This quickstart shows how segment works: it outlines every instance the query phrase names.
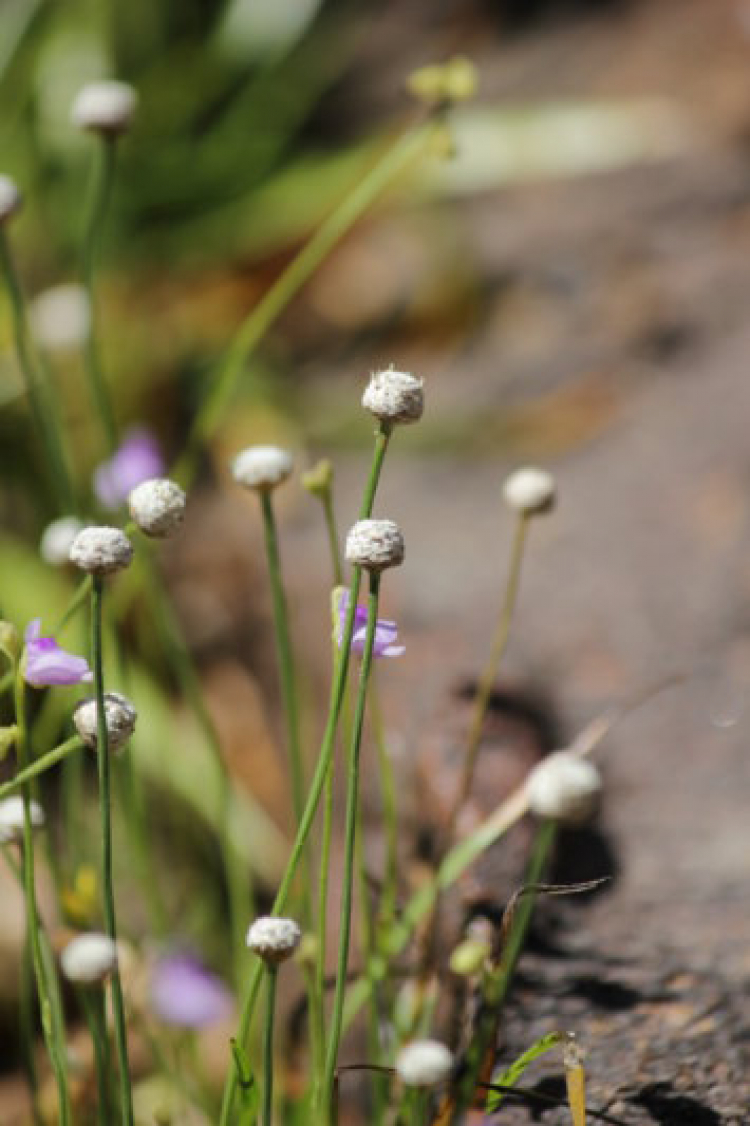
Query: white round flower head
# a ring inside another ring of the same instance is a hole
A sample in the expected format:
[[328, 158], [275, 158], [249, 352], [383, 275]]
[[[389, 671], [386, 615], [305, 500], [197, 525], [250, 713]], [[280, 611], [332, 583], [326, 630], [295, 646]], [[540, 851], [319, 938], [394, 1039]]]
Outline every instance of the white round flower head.
[[81, 128], [113, 136], [125, 132], [130, 126], [137, 103], [137, 94], [131, 85], [118, 81], [111, 80], [91, 83], [83, 87], [77, 94], [72, 105], [71, 116], [73, 123]]
[[506, 503], [514, 510], [520, 514], [527, 516], [549, 512], [554, 506], [556, 498], [556, 485], [553, 476], [544, 470], [534, 467], [525, 467], [514, 472], [506, 480], [503, 486], [503, 493]]
[[91, 323], [91, 308], [89, 299], [84, 287], [76, 283], [66, 283], [47, 289], [33, 298], [29, 306], [29, 317], [34, 338], [42, 346], [52, 352], [62, 353], [77, 349], [87, 340]]
[[79, 532], [70, 548], [70, 561], [84, 571], [97, 575], [105, 575], [128, 567], [133, 558], [133, 547], [128, 538], [121, 529], [107, 526], [89, 526]]
[[[13, 842], [19, 842], [23, 839], [24, 819], [24, 804], [21, 795], [13, 795], [0, 801], [0, 844], [7, 844]], [[45, 822], [45, 816], [43, 808], [33, 798], [30, 803], [30, 820], [33, 829], [43, 828]]]
[[372, 374], [362, 399], [362, 406], [383, 422], [408, 424], [418, 421], [422, 416], [424, 404], [423, 381], [409, 373], [388, 369]]
[[293, 457], [285, 450], [279, 447], [262, 445], [247, 448], [239, 453], [232, 462], [232, 473], [235, 481], [248, 488], [261, 491], [272, 489], [286, 480], [291, 475], [293, 468]]
[[525, 783], [530, 811], [540, 818], [551, 818], [570, 825], [580, 825], [590, 819], [597, 809], [602, 788], [601, 774], [593, 763], [565, 750], [551, 753], [531, 771]]
[[404, 542], [402, 534], [396, 523], [387, 519], [364, 519], [354, 524], [347, 535], [346, 544], [346, 558], [348, 562], [372, 571], [377, 571], [401, 564], [404, 558]]
[[166, 478], [156, 478], [141, 482], [129, 494], [128, 505], [131, 516], [140, 529], [147, 535], [157, 538], [165, 538], [172, 534], [183, 522], [186, 504], [186, 494], [178, 484]]
[[40, 543], [40, 553], [45, 562], [57, 566], [65, 565], [70, 563], [70, 552], [73, 542], [83, 526], [80, 520], [73, 516], [59, 517], [49, 524], [43, 533]]
[[[113, 753], [122, 748], [132, 735], [136, 726], [137, 712], [132, 703], [124, 696], [116, 692], [109, 692], [104, 694], [104, 708], [106, 720], [108, 749]], [[80, 739], [90, 748], [96, 750], [98, 743], [98, 712], [96, 699], [93, 697], [82, 700], [73, 711], [73, 720]]]
[[8, 176], [0, 174], [0, 224], [8, 219], [19, 210], [22, 203], [22, 196], [15, 182]]
[[272, 916], [264, 916], [255, 920], [248, 930], [246, 941], [248, 947], [270, 966], [276, 966], [289, 958], [299, 945], [302, 935], [299, 925], [292, 919]]
[[395, 1061], [396, 1072], [403, 1083], [413, 1087], [433, 1087], [443, 1082], [450, 1076], [454, 1062], [452, 1053], [448, 1047], [436, 1040], [426, 1039], [414, 1041], [404, 1046], [399, 1052]]
[[95, 932], [79, 934], [67, 944], [60, 956], [60, 963], [63, 974], [69, 981], [81, 985], [93, 985], [103, 983], [116, 968], [118, 959], [116, 943], [106, 934]]

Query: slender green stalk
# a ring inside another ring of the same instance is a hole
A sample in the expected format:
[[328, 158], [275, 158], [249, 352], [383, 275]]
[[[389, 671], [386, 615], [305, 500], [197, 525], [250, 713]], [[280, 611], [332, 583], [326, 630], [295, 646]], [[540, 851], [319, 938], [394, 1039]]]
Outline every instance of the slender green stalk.
[[273, 1110], [273, 1038], [277, 976], [278, 971], [276, 967], [268, 964], [267, 969], [267, 1004], [264, 1031], [263, 1056], [263, 1069], [264, 1079], [263, 1083], [262, 1126], [272, 1126]]
[[13, 778], [0, 785], [0, 799], [5, 797], [43, 773], [72, 754], [82, 749], [84, 745], [78, 736], [73, 736], [52, 750], [41, 756], [28, 766], [22, 767]]
[[[23, 879], [28, 932], [40, 1009], [42, 1028], [57, 1087], [60, 1126], [71, 1126], [71, 1109], [65, 1061], [65, 1043], [57, 1039], [41, 939], [41, 924], [38, 912], [35, 881], [33, 832], [31, 816], [31, 798], [30, 785], [27, 780], [22, 791], [24, 814], [23, 845]], [[26, 718], [25, 685], [23, 678], [23, 667], [19, 666], [15, 684], [16, 721], [18, 726], [17, 748], [19, 761], [22, 770], [28, 766], [29, 748]]]
[[492, 691], [496, 681], [500, 664], [508, 643], [512, 619], [518, 596], [522, 561], [529, 521], [528, 516], [521, 514], [517, 522], [512, 548], [510, 566], [503, 600], [489, 657], [481, 675], [475, 698], [459, 784], [449, 818], [448, 839], [452, 840], [461, 810], [470, 793], [486, 715]]
[[428, 125], [401, 133], [324, 223], [315, 232], [243, 322], [231, 343], [210, 390], [195, 420], [186, 451], [177, 472], [179, 476], [191, 477], [199, 450], [214, 432], [249, 357], [279, 316], [336, 245], [387, 188], [409, 169], [417, 158], [428, 153], [434, 130]]
[[378, 768], [378, 775], [380, 783], [386, 850], [382, 891], [379, 904], [379, 925], [387, 927], [395, 917], [397, 893], [397, 853], [398, 831], [396, 785], [392, 762], [388, 750], [378, 689], [376, 672], [374, 668], [371, 673], [370, 704], [371, 725], [377, 754]]
[[[284, 908], [298, 868], [299, 862], [315, 818], [321, 794], [331, 765], [336, 732], [343, 702], [349, 664], [356, 606], [361, 579], [361, 569], [355, 566], [353, 572], [350, 602], [334, 672], [328, 716], [315, 772], [289, 860], [272, 908], [272, 914], [279, 914]], [[372, 463], [360, 511], [360, 518], [370, 517], [383, 462], [390, 440], [390, 427], [382, 422], [378, 427]], [[262, 967], [257, 966], [251, 975], [242, 1007], [236, 1041], [239, 1048], [244, 1049], [260, 984]], [[229, 1068], [223, 1096], [219, 1126], [229, 1126], [239, 1077], [235, 1063]]]
[[72, 618], [86, 602], [90, 594], [92, 582], [90, 575], [86, 575], [84, 579], [78, 585], [69, 602], [55, 626], [53, 632], [53, 636], [58, 637]]
[[342, 1028], [344, 999], [350, 943], [359, 778], [360, 752], [369, 674], [372, 665], [376, 626], [380, 578], [379, 571], [371, 571], [369, 575], [368, 614], [366, 634], [355, 711], [353, 732], [348, 764], [344, 867], [337, 975], [326, 1060], [323, 1094], [325, 1108], [332, 1105], [334, 1079]]
[[[39, 1104], [39, 1094], [38, 1075], [35, 1057], [33, 1000], [34, 978], [33, 956], [29, 933], [27, 933], [24, 945], [19, 1013], [20, 1035], [23, 1052], [23, 1062], [28, 1084], [34, 1126], [44, 1126], [44, 1121]], [[23, 875], [19, 872], [22, 888], [23, 886]]]
[[[117, 933], [113, 881], [110, 776], [110, 764], [104, 695], [102, 644], [103, 577], [95, 574], [92, 589], [92, 659], [97, 710], [97, 752], [102, 843], [102, 885], [106, 931], [111, 939], [116, 943]], [[128, 1056], [126, 1019], [119, 971], [116, 966], [110, 979], [120, 1086], [121, 1120], [124, 1126], [133, 1126], [133, 1111]]]
[[[292, 783], [292, 793], [295, 822], [298, 826], [304, 810], [305, 792], [304, 771], [300, 741], [299, 716], [294, 665], [286, 599], [282, 580], [277, 531], [269, 488], [260, 492], [268, 570], [272, 596], [275, 637], [284, 711], [287, 728], [288, 752]], [[305, 897], [306, 909], [305, 923], [309, 925], [311, 916], [309, 891], [310, 885], [308, 881]]]
[[343, 571], [338, 532], [335, 515], [332, 492], [330, 486], [321, 497], [329, 543], [331, 562], [333, 572], [334, 586], [341, 586], [343, 582]]
[[108, 1044], [109, 1046], [104, 1004], [104, 990], [97, 986], [90, 989], [83, 988], [78, 992], [92, 1041], [94, 1053], [94, 1063], [97, 1091], [97, 1126], [110, 1126], [109, 1094], [110, 1070]]
[[47, 457], [47, 466], [58, 501], [63, 511], [76, 512], [76, 502], [69, 469], [62, 443], [62, 431], [41, 381], [29, 337], [23, 292], [15, 268], [9, 244], [4, 231], [0, 228], [0, 267], [4, 275], [11, 306], [15, 347], [19, 365], [25, 384], [31, 414]]
[[83, 242], [81, 266], [82, 280], [88, 296], [90, 307], [90, 326], [85, 345], [85, 366], [92, 403], [100, 421], [109, 451], [113, 452], [117, 445], [117, 430], [114, 412], [101, 360], [97, 332], [97, 316], [94, 280], [97, 253], [114, 178], [116, 147], [116, 138], [103, 136], [97, 140], [89, 199], [89, 208]]

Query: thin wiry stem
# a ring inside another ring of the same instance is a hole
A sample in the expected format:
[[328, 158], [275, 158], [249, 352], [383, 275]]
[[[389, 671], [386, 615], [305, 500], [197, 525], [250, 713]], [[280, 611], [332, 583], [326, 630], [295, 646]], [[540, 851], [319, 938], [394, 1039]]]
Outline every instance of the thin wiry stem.
[[264, 1078], [263, 1087], [262, 1126], [273, 1126], [273, 1039], [277, 974], [277, 968], [270, 965], [267, 968], [267, 1004], [264, 1030], [263, 1069]]
[[[65, 1060], [65, 1043], [58, 1039], [54, 1021], [52, 1003], [42, 947], [41, 924], [37, 907], [34, 861], [33, 829], [31, 815], [31, 794], [30, 783], [25, 781], [22, 792], [24, 815], [23, 838], [23, 878], [28, 934], [39, 1002], [43, 1034], [57, 1084], [60, 1126], [71, 1126], [71, 1109]], [[18, 729], [17, 744], [19, 762], [23, 771], [28, 766], [29, 750], [26, 719], [25, 684], [20, 666], [15, 683], [16, 720]]]
[[[117, 932], [113, 882], [110, 774], [110, 764], [104, 694], [102, 643], [103, 578], [95, 574], [92, 589], [92, 657], [97, 713], [97, 751], [102, 846], [102, 885], [106, 931], [114, 943], [117, 939]], [[121, 1118], [123, 1126], [133, 1126], [133, 1108], [128, 1056], [127, 1031], [121, 982], [118, 969], [116, 965], [111, 977], [111, 991], [120, 1086]]]
[[[353, 573], [351, 596], [340, 648], [335, 666], [328, 717], [315, 772], [289, 860], [272, 908], [272, 914], [279, 914], [284, 908], [314, 821], [321, 795], [332, 761], [336, 732], [344, 698], [354, 626], [355, 610], [361, 579], [361, 569], [355, 566]], [[390, 438], [390, 427], [381, 423], [377, 431], [372, 463], [361, 506], [360, 518], [367, 518], [371, 514], [380, 474]], [[236, 1042], [238, 1050], [244, 1050], [261, 980], [262, 967], [258, 966], [251, 975], [242, 1008]], [[239, 1080], [235, 1055], [234, 1065], [229, 1068], [223, 1096], [219, 1126], [230, 1126], [232, 1107]]]
[[326, 1108], [331, 1105], [335, 1072], [341, 1035], [350, 942], [357, 818], [360, 753], [369, 675], [372, 663], [376, 628], [380, 577], [379, 571], [371, 571], [369, 578], [368, 611], [366, 635], [362, 660], [347, 773], [347, 794], [343, 885], [337, 975], [326, 1060], [323, 1094]]
[[83, 283], [86, 290], [90, 306], [90, 326], [85, 345], [85, 366], [92, 402], [103, 430], [109, 452], [113, 452], [117, 445], [117, 430], [113, 407], [102, 364], [97, 333], [97, 316], [94, 279], [97, 253], [114, 178], [116, 141], [114, 137], [104, 136], [96, 142], [88, 216], [83, 242], [81, 267]]

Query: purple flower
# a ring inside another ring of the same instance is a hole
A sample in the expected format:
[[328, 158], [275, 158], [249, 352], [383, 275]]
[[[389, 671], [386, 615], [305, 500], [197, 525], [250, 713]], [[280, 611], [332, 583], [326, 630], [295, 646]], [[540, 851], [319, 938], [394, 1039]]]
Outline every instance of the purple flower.
[[233, 1006], [233, 998], [228, 988], [220, 978], [208, 970], [194, 957], [188, 954], [174, 954], [162, 957], [156, 964], [151, 975], [150, 994], [153, 1011], [164, 1023], [185, 1028], [200, 1029], [219, 1022], [228, 1016]]
[[25, 656], [24, 679], [31, 685], [38, 688], [49, 686], [68, 686], [90, 681], [94, 678], [85, 658], [71, 654], [60, 648], [53, 637], [41, 637], [41, 619], [34, 619], [27, 628], [25, 635]]
[[121, 445], [111, 458], [98, 466], [94, 475], [94, 490], [98, 498], [106, 508], [117, 509], [127, 498], [130, 492], [143, 481], [163, 476], [165, 469], [164, 461], [157, 441], [149, 431], [143, 428], [137, 428], [129, 431]]
[[[378, 618], [376, 625], [373, 654], [375, 658], [399, 656], [405, 652], [405, 647], [397, 644], [397, 626], [395, 622]], [[351, 651], [360, 655], [364, 652], [367, 620], [367, 611], [365, 607], [356, 606]], [[342, 590], [338, 600], [337, 645], [341, 646], [345, 628], [350, 596], [348, 590]]]

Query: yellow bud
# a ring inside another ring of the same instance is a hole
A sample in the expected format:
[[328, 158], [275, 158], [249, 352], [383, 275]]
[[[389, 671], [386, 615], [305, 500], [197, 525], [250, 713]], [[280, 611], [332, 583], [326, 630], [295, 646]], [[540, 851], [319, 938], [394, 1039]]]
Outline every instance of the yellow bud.
[[458, 945], [451, 954], [450, 967], [454, 973], [464, 976], [473, 976], [481, 970], [490, 953], [490, 947], [488, 943], [480, 939], [468, 938]]
[[17, 629], [12, 623], [0, 619], [0, 649], [7, 657], [11, 664], [15, 664], [21, 652], [21, 639]]
[[304, 488], [319, 499], [323, 499], [331, 490], [333, 481], [333, 465], [329, 459], [321, 459], [308, 471], [302, 475], [301, 481]]

